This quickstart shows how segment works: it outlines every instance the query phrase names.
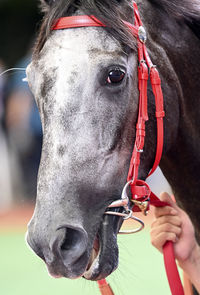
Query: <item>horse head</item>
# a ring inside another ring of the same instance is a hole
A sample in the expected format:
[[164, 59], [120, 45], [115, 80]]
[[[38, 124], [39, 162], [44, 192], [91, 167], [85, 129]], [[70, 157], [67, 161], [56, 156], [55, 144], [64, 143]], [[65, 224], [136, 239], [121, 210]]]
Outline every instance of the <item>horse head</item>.
[[[136, 41], [121, 20], [133, 22], [133, 8], [128, 1], [116, 1], [87, 1], [82, 5], [77, 1], [45, 1], [46, 15], [32, 61], [27, 70], [27, 76], [30, 87], [35, 97], [40, 112], [43, 130], [43, 146], [38, 178], [37, 199], [35, 210], [28, 227], [27, 241], [32, 248], [46, 262], [50, 275], [71, 278], [84, 277], [91, 280], [98, 280], [107, 276], [118, 266], [118, 259], [117, 234], [122, 222], [120, 217], [104, 215], [107, 207], [115, 200], [119, 199], [123, 188], [125, 184], [135, 137], [135, 127], [138, 114], [138, 57], [136, 47]], [[73, 28], [49, 32], [54, 20], [61, 16], [86, 14], [85, 13], [100, 17], [109, 28], [97, 27]], [[147, 131], [151, 134], [145, 144], [145, 152], [140, 169], [140, 178], [145, 179], [154, 161], [156, 146], [156, 121], [152, 119], [148, 124]], [[150, 88], [149, 93], [150, 106], [149, 111], [150, 119], [154, 116], [155, 109], [153, 96]], [[174, 131], [168, 133], [168, 141], [173, 135]]]

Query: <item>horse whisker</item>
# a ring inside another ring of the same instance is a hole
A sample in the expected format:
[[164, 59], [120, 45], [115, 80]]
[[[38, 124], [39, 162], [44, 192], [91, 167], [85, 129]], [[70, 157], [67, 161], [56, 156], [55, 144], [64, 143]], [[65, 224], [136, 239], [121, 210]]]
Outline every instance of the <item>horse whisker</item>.
[[1, 73], [0, 72], [0, 77], [7, 73], [7, 72], [16, 71], [26, 71], [26, 68], [11, 68], [9, 69], [8, 69], [4, 71]]

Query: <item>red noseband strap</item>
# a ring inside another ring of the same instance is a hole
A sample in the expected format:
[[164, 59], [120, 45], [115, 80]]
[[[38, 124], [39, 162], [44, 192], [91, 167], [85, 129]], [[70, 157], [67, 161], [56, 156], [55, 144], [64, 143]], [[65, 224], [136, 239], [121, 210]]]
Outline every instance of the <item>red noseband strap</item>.
[[[163, 96], [159, 74], [156, 68], [153, 64], [149, 56], [145, 45], [146, 37], [146, 33], [142, 24], [137, 6], [133, 1], [135, 18], [135, 24], [133, 25], [125, 21], [123, 22], [137, 39], [138, 51], [138, 76], [139, 98], [139, 107], [138, 118], [136, 128], [136, 137], [127, 180], [129, 181], [132, 194], [132, 200], [141, 202], [150, 200], [151, 204], [158, 207], [168, 205], [165, 203], [160, 201], [150, 190], [148, 186], [144, 181], [138, 180], [138, 173], [140, 162], [140, 156], [143, 151], [145, 140], [145, 124], [148, 119], [147, 84], [150, 73], [150, 79], [155, 99], [156, 111], [155, 115], [157, 122], [157, 146], [155, 160], [152, 168], [149, 174], [150, 175], [154, 172], [159, 164], [162, 155], [163, 145], [163, 118], [165, 114], [163, 106]], [[171, 242], [167, 242], [164, 248], [164, 257], [167, 274], [172, 294], [173, 295], [184, 295], [184, 293], [176, 265], [173, 252], [173, 246]], [[52, 30], [57, 30], [70, 28], [91, 27], [105, 27], [105, 25], [94, 16], [81, 15], [81, 16], [62, 17], [53, 25]], [[101, 294], [113, 294], [112, 290], [105, 280], [101, 280], [99, 283]], [[132, 211], [140, 211], [139, 207], [135, 205]]]

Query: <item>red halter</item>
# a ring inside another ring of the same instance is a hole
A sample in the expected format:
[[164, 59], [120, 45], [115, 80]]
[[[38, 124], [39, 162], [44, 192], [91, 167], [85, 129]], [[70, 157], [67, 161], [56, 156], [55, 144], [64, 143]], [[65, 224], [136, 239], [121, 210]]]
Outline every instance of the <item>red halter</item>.
[[[139, 211], [142, 209], [136, 204], [139, 202], [150, 201], [151, 204], [158, 207], [169, 205], [163, 202], [162, 202], [152, 193], [147, 184], [143, 181], [138, 179], [138, 173], [140, 162], [140, 155], [143, 150], [145, 141], [145, 123], [148, 119], [147, 102], [147, 90], [148, 72], [150, 72], [150, 80], [155, 98], [156, 112], [155, 114], [157, 122], [157, 146], [155, 160], [152, 168], [148, 176], [154, 172], [158, 166], [162, 155], [163, 145], [163, 118], [165, 114], [163, 106], [163, 96], [161, 87], [161, 83], [158, 71], [151, 61], [145, 45], [146, 39], [146, 33], [142, 24], [136, 2], [133, 1], [135, 18], [135, 26], [125, 21], [124, 20], [125, 25], [130, 29], [133, 35], [137, 38], [138, 52], [138, 59], [139, 63], [138, 70], [139, 94], [139, 107], [138, 118], [136, 128], [136, 137], [127, 180], [129, 182], [132, 194], [132, 200], [135, 204], [132, 211]], [[172, 242], [167, 242], [164, 246], [164, 258], [166, 270], [172, 294], [173, 295], [184, 295], [183, 289], [175, 262]], [[56, 30], [81, 27], [105, 27], [105, 25], [94, 16], [83, 15], [79, 16], [61, 17], [52, 28], [52, 30]], [[101, 280], [99, 283], [101, 294], [113, 294], [105, 280]]]

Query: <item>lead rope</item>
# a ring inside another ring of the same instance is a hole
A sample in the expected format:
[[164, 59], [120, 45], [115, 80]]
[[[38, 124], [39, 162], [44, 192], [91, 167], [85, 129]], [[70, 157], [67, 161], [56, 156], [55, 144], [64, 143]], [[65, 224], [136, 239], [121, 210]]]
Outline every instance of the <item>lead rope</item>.
[[110, 286], [107, 282], [106, 279], [102, 279], [102, 280], [97, 281], [98, 285], [101, 295], [114, 295], [114, 294], [111, 287]]

